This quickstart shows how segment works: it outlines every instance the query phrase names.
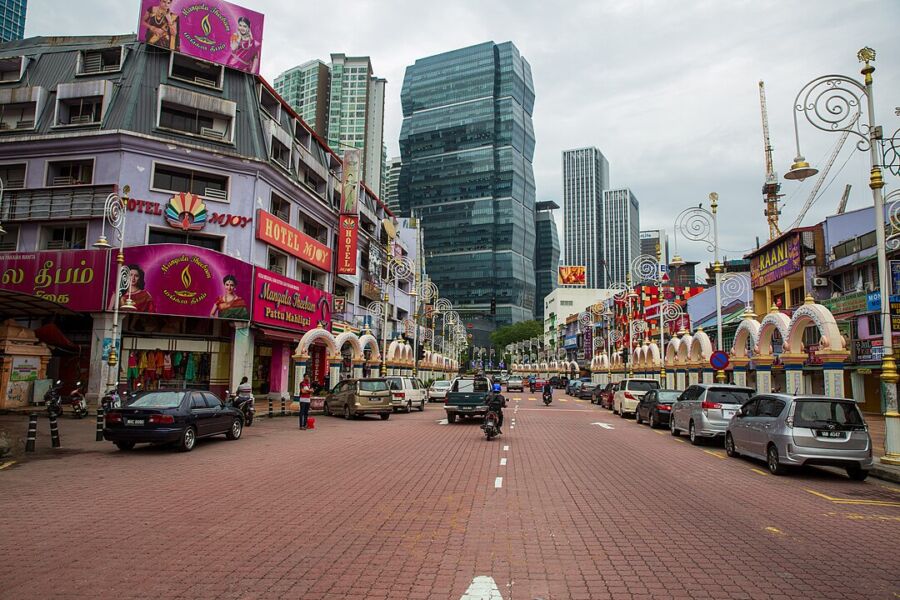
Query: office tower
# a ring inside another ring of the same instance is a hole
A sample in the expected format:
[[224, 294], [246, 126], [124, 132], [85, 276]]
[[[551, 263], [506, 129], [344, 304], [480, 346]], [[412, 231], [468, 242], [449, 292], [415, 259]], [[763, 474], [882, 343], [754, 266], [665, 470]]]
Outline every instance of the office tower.
[[[488, 42], [418, 60], [406, 70], [401, 96], [404, 117], [400, 138], [402, 166], [398, 188], [402, 215], [414, 210], [423, 220], [429, 272], [443, 296], [451, 300], [463, 315], [490, 315], [494, 306], [493, 324], [500, 325], [532, 319], [535, 302], [534, 258], [535, 236], [534, 220], [535, 190], [532, 161], [535, 142], [531, 115], [535, 99], [530, 66], [511, 42], [498, 44]], [[485, 343], [488, 333], [475, 327], [473, 344]]]
[[534, 318], [542, 322], [544, 318], [544, 298], [558, 287], [557, 271], [560, 255], [560, 243], [553, 211], [560, 207], [553, 201], [536, 202], [535, 222], [536, 236], [534, 266], [535, 264], [535, 284], [536, 292], [535, 297]]
[[5, 42], [23, 39], [25, 24], [27, 4], [27, 0], [2, 0], [0, 3], [0, 42]]
[[569, 265], [586, 265], [586, 284], [588, 288], [606, 287], [606, 279], [602, 263], [603, 253], [603, 216], [602, 209], [603, 191], [609, 187], [609, 163], [597, 147], [590, 147], [563, 151], [563, 184], [565, 255], [565, 263]]
[[401, 215], [398, 194], [398, 186], [401, 168], [401, 157], [395, 157], [388, 160], [387, 174], [383, 186], [383, 191], [381, 198], [391, 211], [396, 215]]
[[647, 255], [657, 258], [657, 254], [659, 251], [659, 260], [661, 264], [668, 264], [669, 259], [668, 240], [667, 233], [663, 230], [655, 229], [653, 230], [645, 230], [640, 232], [640, 254]]
[[602, 229], [603, 243], [603, 253], [610, 282], [625, 282], [631, 268], [632, 261], [640, 252], [639, 203], [629, 188], [614, 190], [603, 190], [603, 225]]
[[328, 66], [320, 60], [312, 60], [284, 72], [277, 76], [274, 83], [274, 88], [315, 132], [323, 138], [327, 136], [328, 95], [330, 72]]

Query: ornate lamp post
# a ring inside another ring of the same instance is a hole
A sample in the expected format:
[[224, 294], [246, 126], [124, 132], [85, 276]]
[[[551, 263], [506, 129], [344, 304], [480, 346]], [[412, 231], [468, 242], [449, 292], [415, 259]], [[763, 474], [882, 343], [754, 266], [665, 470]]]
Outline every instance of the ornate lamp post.
[[[898, 373], [894, 357], [889, 302], [891, 280], [887, 267], [882, 168], [879, 158], [882, 141], [882, 128], [875, 124], [873, 81], [875, 51], [867, 47], [857, 53], [858, 60], [864, 64], [861, 73], [864, 77], [864, 83], [843, 75], [825, 75], [808, 82], [797, 95], [794, 106], [795, 136], [797, 155], [785, 179], [802, 180], [817, 173], [817, 169], [810, 167], [800, 152], [797, 114], [801, 114], [815, 127], [824, 131], [850, 133], [858, 137], [857, 148], [869, 154], [871, 168], [869, 185], [873, 195], [877, 257], [881, 295], [881, 317], [883, 350], [881, 378], [885, 421], [885, 455], [880, 461], [891, 464], [900, 464], [900, 416], [897, 391]], [[861, 113], [863, 102], [866, 106], [866, 114]]]

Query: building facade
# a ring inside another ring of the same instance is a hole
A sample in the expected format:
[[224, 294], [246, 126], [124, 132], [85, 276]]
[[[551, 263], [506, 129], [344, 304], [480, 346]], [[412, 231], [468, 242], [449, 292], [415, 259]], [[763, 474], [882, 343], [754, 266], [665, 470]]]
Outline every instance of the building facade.
[[668, 265], [669, 259], [668, 234], [663, 230], [656, 229], [654, 230], [646, 230], [640, 231], [640, 254], [647, 255], [658, 258], [662, 264]]
[[381, 198], [394, 214], [401, 214], [399, 203], [398, 186], [402, 162], [400, 157], [393, 157], [388, 162], [385, 180], [383, 186], [383, 192]]
[[27, 7], [27, 0], [3, 0], [0, 4], [0, 42], [6, 42], [16, 40], [20, 40], [24, 37], [24, 33]]
[[626, 276], [630, 274], [633, 259], [640, 254], [640, 239], [639, 206], [638, 201], [630, 190], [626, 188], [615, 190], [603, 190], [602, 225], [603, 251], [602, 256], [606, 265], [606, 273], [612, 282], [626, 282]]
[[328, 65], [319, 60], [312, 60], [284, 72], [277, 76], [274, 82], [274, 87], [277, 93], [288, 103], [316, 134], [323, 138], [327, 137], [327, 131], [329, 104], [330, 71]]
[[544, 320], [544, 298], [558, 287], [558, 268], [560, 256], [560, 244], [553, 210], [560, 208], [555, 202], [546, 201], [536, 203], [535, 227], [536, 231], [535, 258], [534, 260], [535, 270], [536, 299], [534, 313], [534, 319], [540, 321]]
[[565, 262], [569, 265], [586, 265], [586, 282], [588, 287], [604, 287], [607, 283], [602, 262], [604, 249], [603, 206], [603, 191], [609, 188], [609, 163], [600, 150], [594, 147], [568, 150], [562, 152], [565, 253]]
[[[535, 187], [532, 163], [535, 142], [531, 115], [535, 100], [530, 66], [512, 43], [486, 43], [418, 60], [406, 70], [401, 96], [404, 118], [400, 138], [402, 165], [398, 189], [402, 215], [408, 215], [413, 211], [422, 219], [430, 274], [444, 296], [457, 305], [462, 315], [490, 316], [496, 326], [532, 319], [535, 300], [534, 260], [535, 242]], [[474, 345], [489, 345], [488, 332], [476, 328]]]

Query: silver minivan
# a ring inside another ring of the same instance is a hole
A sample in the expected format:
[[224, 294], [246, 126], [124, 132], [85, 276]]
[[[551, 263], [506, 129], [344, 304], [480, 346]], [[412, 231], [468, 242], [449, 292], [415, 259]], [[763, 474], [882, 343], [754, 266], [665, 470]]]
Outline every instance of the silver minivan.
[[696, 384], [687, 388], [673, 405], [670, 420], [670, 430], [673, 436], [677, 436], [682, 432], [688, 433], [691, 443], [698, 446], [704, 438], [712, 438], [724, 436], [729, 422], [739, 408], [756, 393], [753, 388], [722, 384]]
[[814, 396], [795, 396], [784, 394], [757, 395], [741, 407], [727, 427], [725, 443], [726, 453], [733, 457], [743, 455], [765, 460], [770, 471], [776, 475], [784, 474], [790, 466], [823, 465], [844, 467], [852, 480], [863, 481], [873, 463], [871, 438], [863, 417], [854, 400]]

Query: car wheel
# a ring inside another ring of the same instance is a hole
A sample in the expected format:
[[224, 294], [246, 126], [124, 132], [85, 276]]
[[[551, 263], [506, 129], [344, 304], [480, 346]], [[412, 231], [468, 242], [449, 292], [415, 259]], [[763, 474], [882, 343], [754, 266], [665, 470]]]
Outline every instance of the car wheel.
[[861, 468], [857, 465], [846, 468], [846, 470], [849, 478], [855, 481], [863, 481], [869, 476], [869, 471]]
[[636, 410], [635, 415], [635, 419], [637, 424], [642, 424], [643, 422], [643, 420], [641, 416], [640, 415], [639, 411]]
[[412, 409], [412, 407], [411, 400], [407, 402], [405, 413], [410, 413]]
[[422, 412], [424, 412], [425, 408], [425, 402], [423, 399], [420, 403], [419, 407], [419, 411]]
[[767, 465], [770, 472], [774, 475], [785, 475], [787, 472], [787, 467], [779, 462], [779, 454], [776, 447], [772, 444], [770, 444], [767, 450]]
[[739, 457], [739, 454], [736, 450], [733, 438], [731, 433], [726, 433], [725, 442], [725, 448], [726, 454], [730, 457]]
[[391, 414], [392, 413], [381, 413], [380, 416], [381, 420], [387, 420], [390, 418]]
[[648, 423], [651, 429], [653, 429], [657, 428], [658, 424], [654, 418], [654, 414], [651, 412], [648, 419]]
[[449, 424], [454, 424], [456, 421], [456, 414], [454, 413], [447, 413], [447, 419]]
[[344, 410], [343, 415], [346, 420], [350, 420], [352, 417], [349, 406], [349, 405], [344, 404]]
[[128, 451], [133, 449], [135, 445], [135, 442], [123, 441], [118, 441], [114, 443], [118, 449], [124, 451]]
[[189, 452], [194, 448], [196, 440], [196, 430], [192, 427], [187, 427], [183, 433], [178, 443], [178, 450], [182, 452]]
[[680, 433], [678, 429], [676, 428], [675, 423], [674, 415], [670, 415], [670, 432], [673, 437], [679, 437]]
[[236, 440], [240, 438], [242, 433], [243, 424], [240, 418], [235, 418], [232, 423], [230, 429], [226, 433], [226, 437], [230, 440]]
[[327, 402], [323, 402], [323, 412], [324, 416], [332, 416], [333, 414]]
[[693, 420], [689, 424], [689, 439], [692, 445], [699, 446], [702, 441], [700, 437], [696, 434], [695, 426]]

